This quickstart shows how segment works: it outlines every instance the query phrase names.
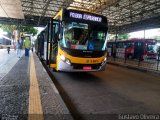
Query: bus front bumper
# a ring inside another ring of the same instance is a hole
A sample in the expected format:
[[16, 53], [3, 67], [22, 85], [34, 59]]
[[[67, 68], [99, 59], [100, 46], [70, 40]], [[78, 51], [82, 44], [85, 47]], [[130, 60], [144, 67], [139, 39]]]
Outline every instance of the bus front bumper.
[[[87, 69], [83, 69], [83, 66], [87, 66], [85, 64], [81, 65], [83, 64], [68, 64], [63, 61], [60, 61], [57, 67], [58, 72], [59, 71], [72, 72], [89, 72], [100, 71], [104, 71], [106, 67], [106, 63], [108, 62], [104, 62], [102, 65], [102, 63], [96, 66], [96, 68]], [[92, 66], [94, 66], [93, 64]]]

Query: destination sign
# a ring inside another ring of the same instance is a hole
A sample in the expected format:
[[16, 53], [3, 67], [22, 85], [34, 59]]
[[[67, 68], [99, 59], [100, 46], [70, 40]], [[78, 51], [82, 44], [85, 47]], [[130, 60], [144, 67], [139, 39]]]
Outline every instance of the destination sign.
[[102, 22], [102, 17], [97, 16], [84, 13], [85, 14], [73, 12], [70, 12], [69, 16], [72, 18], [81, 19], [92, 21], [98, 22]]

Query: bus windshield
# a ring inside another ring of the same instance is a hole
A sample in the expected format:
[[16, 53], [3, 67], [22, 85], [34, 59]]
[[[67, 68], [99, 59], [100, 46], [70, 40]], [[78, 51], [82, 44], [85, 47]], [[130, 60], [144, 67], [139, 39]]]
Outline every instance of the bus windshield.
[[72, 49], [85, 50], [92, 50], [101, 51], [105, 50], [106, 40], [107, 29], [100, 25], [97, 25], [99, 26], [83, 23], [72, 22], [68, 22], [64, 24], [63, 25], [63, 37], [61, 41], [60, 40], [60, 45], [64, 47]]

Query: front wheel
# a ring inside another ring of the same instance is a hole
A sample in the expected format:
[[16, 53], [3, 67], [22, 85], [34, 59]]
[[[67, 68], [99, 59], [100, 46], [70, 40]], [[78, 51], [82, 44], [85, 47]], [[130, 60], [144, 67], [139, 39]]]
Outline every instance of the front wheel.
[[59, 72], [54, 68], [53, 68], [53, 72]]

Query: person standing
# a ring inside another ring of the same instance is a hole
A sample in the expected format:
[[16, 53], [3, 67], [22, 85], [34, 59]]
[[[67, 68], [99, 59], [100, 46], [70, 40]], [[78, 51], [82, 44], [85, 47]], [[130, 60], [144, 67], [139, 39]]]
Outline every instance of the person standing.
[[21, 52], [23, 48], [23, 39], [22, 41], [21, 37], [19, 37], [19, 47], [20, 57], [22, 57], [21, 54]]
[[20, 58], [21, 57], [20, 44], [20, 40], [18, 39], [16, 43], [16, 49], [17, 57]]
[[24, 42], [25, 48], [25, 56], [29, 56], [30, 44], [31, 44], [29, 38], [27, 36], [25, 39], [25, 44]]
[[31, 49], [33, 53], [34, 44], [31, 44]]

